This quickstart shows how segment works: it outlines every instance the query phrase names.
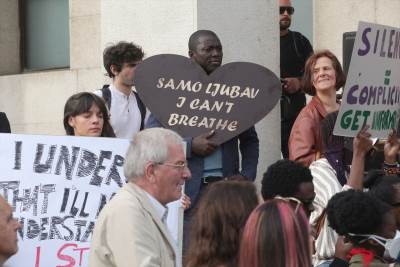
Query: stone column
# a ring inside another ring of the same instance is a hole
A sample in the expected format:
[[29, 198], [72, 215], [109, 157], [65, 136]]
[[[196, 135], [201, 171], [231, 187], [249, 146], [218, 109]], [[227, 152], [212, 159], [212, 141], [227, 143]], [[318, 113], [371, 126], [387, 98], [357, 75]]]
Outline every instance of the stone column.
[[[108, 43], [123, 40], [132, 41], [142, 46], [147, 56], [164, 53], [173, 53], [187, 56], [187, 44], [190, 34], [199, 29], [209, 29], [215, 31], [221, 40], [224, 52], [224, 63], [239, 61], [253, 62], [267, 67], [279, 76], [279, 49], [278, 4], [276, 0], [250, 0], [246, 1], [234, 0], [154, 0], [150, 1], [144, 0], [122, 0], [118, 1], [104, 0], [101, 4], [101, 43], [104, 48]], [[280, 128], [279, 103], [264, 119], [256, 125], [260, 141], [260, 154], [258, 172], [258, 182], [268, 166], [280, 158]]]

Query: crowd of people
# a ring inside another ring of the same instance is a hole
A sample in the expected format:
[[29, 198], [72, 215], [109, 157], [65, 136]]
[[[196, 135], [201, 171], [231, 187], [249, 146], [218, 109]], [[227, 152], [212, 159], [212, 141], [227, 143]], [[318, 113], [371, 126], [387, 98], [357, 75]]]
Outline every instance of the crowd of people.
[[[375, 151], [366, 125], [354, 138], [338, 136], [333, 132], [340, 105], [336, 93], [345, 83], [345, 75], [337, 57], [329, 50], [315, 51], [305, 36], [289, 29], [294, 9], [289, 0], [279, 0], [282, 92], [281, 107], [281, 141], [282, 159], [267, 167], [262, 179], [260, 196], [254, 184], [259, 156], [259, 140], [254, 126], [219, 146], [211, 140], [214, 130], [197, 136], [183, 136], [164, 128], [155, 116], [145, 106], [134, 89], [135, 68], [142, 62], [144, 55], [143, 49], [131, 42], [120, 42], [105, 49], [103, 56], [104, 66], [112, 83], [92, 92], [83, 92], [72, 95], [65, 104], [63, 123], [67, 135], [96, 137], [123, 138], [132, 140], [125, 158], [124, 171], [127, 182], [105, 206], [98, 217], [91, 241], [89, 263], [91, 267], [157, 266], [170, 267], [176, 266], [178, 256], [176, 243], [166, 225], [167, 204], [181, 198], [184, 190], [183, 265], [187, 267], [243, 267], [380, 266], [398, 266], [400, 246], [400, 205], [400, 168], [397, 160], [400, 146], [395, 129], [390, 132], [384, 146], [384, 158], [381, 169], [365, 172], [365, 162]], [[208, 30], [198, 30], [189, 37], [188, 56], [209, 75], [222, 65], [223, 47], [216, 33]], [[21, 225], [13, 218], [10, 205], [0, 196], [0, 265], [17, 252], [17, 232]], [[0, 132], [11, 132], [10, 126], [5, 113], [0, 113]], [[313, 97], [306, 106], [305, 93]]]

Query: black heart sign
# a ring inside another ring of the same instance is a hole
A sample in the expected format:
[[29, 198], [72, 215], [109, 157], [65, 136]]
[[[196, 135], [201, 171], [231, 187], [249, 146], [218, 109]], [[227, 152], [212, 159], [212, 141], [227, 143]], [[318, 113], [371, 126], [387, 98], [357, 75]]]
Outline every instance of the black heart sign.
[[179, 55], [167, 54], [162, 54], [147, 58], [136, 68], [134, 83], [139, 95], [143, 102], [164, 127], [174, 130], [184, 137], [195, 137], [201, 134], [215, 130], [215, 134], [210, 139], [219, 145], [243, 132], [267, 115], [274, 107], [281, 96], [281, 83], [275, 74], [263, 66], [247, 62], [236, 62], [223, 65], [209, 75], [193, 60]]

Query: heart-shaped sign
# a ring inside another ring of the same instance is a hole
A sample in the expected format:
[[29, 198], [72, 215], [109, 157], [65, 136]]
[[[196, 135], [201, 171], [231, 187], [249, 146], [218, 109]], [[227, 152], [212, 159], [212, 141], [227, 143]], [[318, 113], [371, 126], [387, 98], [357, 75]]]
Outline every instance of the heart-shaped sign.
[[223, 65], [209, 75], [193, 60], [179, 55], [163, 54], [150, 57], [138, 65], [135, 74], [135, 85], [139, 95], [144, 103], [164, 127], [174, 130], [184, 137], [194, 137], [212, 130], [216, 132], [211, 139], [220, 145], [251, 127], [269, 113], [281, 97], [281, 86], [280, 81], [275, 74], [263, 66], [247, 62], [236, 62]]

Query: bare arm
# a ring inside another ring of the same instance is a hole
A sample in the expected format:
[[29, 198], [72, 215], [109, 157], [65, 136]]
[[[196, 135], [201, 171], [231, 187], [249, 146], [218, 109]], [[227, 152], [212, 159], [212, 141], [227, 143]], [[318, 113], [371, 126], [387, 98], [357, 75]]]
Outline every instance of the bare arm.
[[366, 126], [356, 136], [353, 141], [353, 151], [352, 164], [350, 174], [348, 179], [347, 184], [356, 190], [363, 190], [363, 180], [365, 160], [365, 155], [371, 150], [372, 146], [372, 142], [370, 139], [370, 133], [368, 133], [368, 126]]

